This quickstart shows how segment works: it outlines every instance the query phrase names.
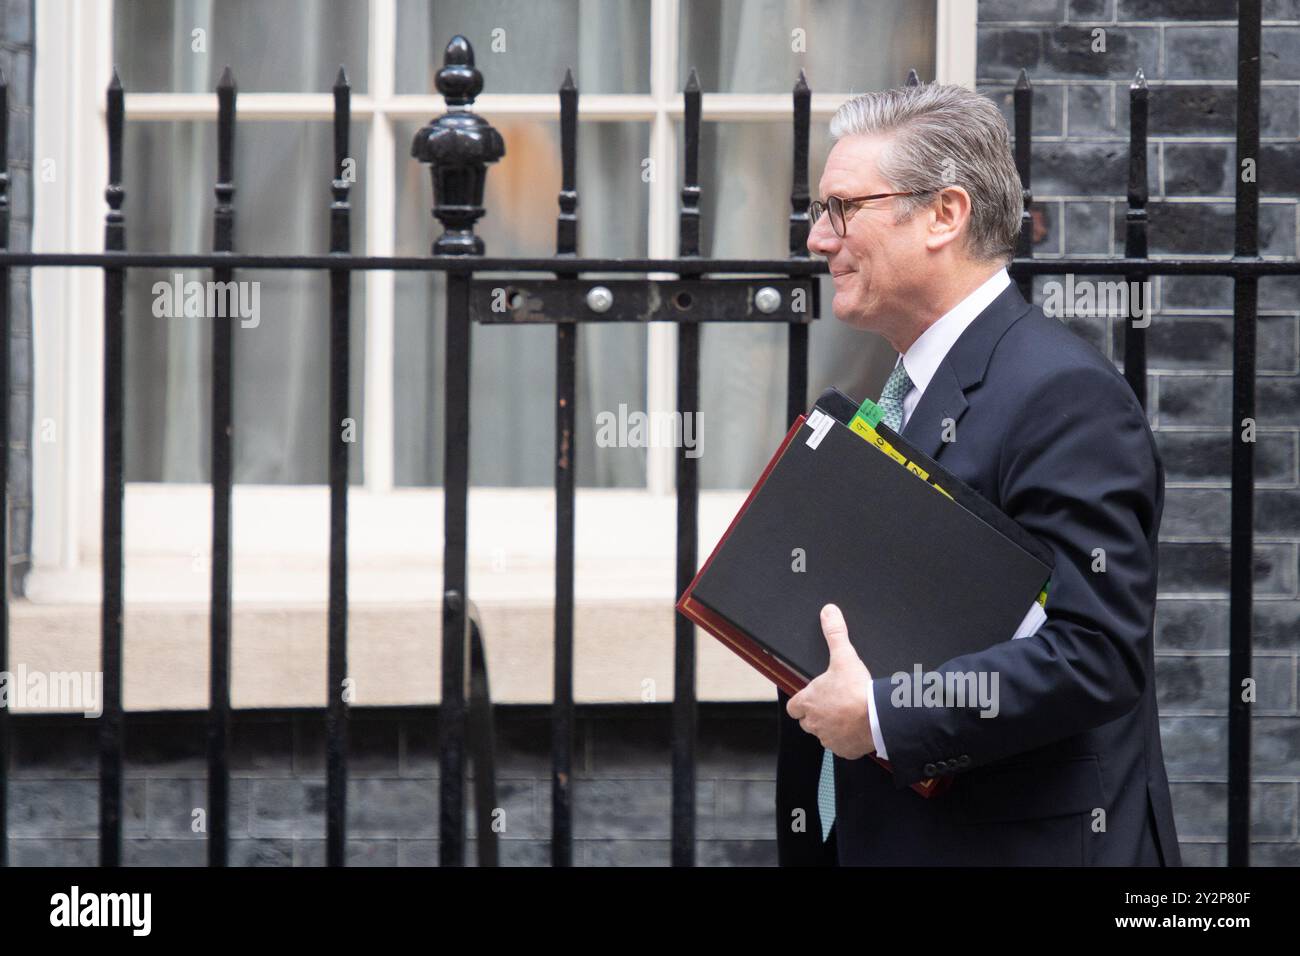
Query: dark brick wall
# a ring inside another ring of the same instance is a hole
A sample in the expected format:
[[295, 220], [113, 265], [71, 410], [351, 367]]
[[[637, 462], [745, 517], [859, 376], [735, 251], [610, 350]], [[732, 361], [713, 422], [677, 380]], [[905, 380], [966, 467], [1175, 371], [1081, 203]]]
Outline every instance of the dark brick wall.
[[[984, 0], [979, 4], [978, 85], [1011, 115], [1011, 89], [1021, 67], [1028, 69], [1034, 88], [1032, 188], [1045, 229], [1035, 255], [1122, 255], [1129, 111], [1128, 85], [1141, 67], [1150, 88], [1150, 252], [1229, 255], [1232, 251], [1235, 148], [1236, 2], [1227, 0]], [[1189, 866], [1226, 863], [1226, 767], [1232, 324], [1232, 282], [1223, 279], [1171, 278], [1156, 282], [1157, 311], [1148, 330], [1148, 409], [1167, 470], [1167, 496], [1161, 538], [1157, 641], [1157, 678], [1163, 738], [1183, 856]], [[1255, 678], [1252, 837], [1253, 864], [1300, 865], [1296, 785], [1300, 778], [1300, 719], [1297, 715], [1297, 652], [1300, 648], [1298, 430], [1300, 422], [1299, 279], [1263, 279], [1258, 326], [1255, 552]], [[1264, 0], [1260, 159], [1260, 249], [1265, 256], [1297, 256], [1297, 194], [1300, 184], [1300, 2]], [[1123, 320], [1068, 319], [1070, 325], [1123, 366]], [[1091, 52], [1095, 29], [1105, 30], [1106, 53]], [[1043, 284], [1060, 276], [1036, 279], [1040, 304]]]
[[[9, 471], [11, 592], [21, 595], [26, 574], [30, 568], [32, 502], [31, 497], [32, 372], [33, 358], [31, 327], [30, 269], [18, 269], [11, 271], [10, 408], [11, 424], [7, 448]], [[11, 222], [9, 244], [14, 251], [30, 251], [32, 220], [32, 190], [34, 27], [33, 0], [0, 0], [0, 67], [9, 83], [9, 162]]]
[[[671, 746], [668, 705], [580, 707], [578, 711], [573, 782], [575, 862], [580, 865], [667, 865], [671, 855]], [[324, 865], [325, 746], [323, 714], [304, 712], [237, 713], [231, 757], [231, 863], [238, 865]], [[350, 733], [348, 830], [350, 863], [357, 865], [436, 865], [438, 857], [437, 715], [433, 708], [355, 711]], [[10, 811], [10, 856], [15, 865], [95, 865], [98, 857], [98, 759], [94, 722], [83, 717], [17, 717]], [[774, 865], [776, 705], [702, 705], [697, 782], [697, 858], [699, 865]], [[203, 714], [131, 715], [126, 729], [125, 862], [129, 865], [205, 865], [204, 836], [191, 830], [193, 809], [206, 805], [206, 765]], [[497, 708], [497, 781], [506, 827], [499, 844], [502, 865], [549, 865], [550, 806], [550, 736], [548, 708], [530, 706]], [[469, 840], [469, 863], [475, 860], [476, 840]], [[474, 833], [474, 814], [470, 811], [466, 834]]]

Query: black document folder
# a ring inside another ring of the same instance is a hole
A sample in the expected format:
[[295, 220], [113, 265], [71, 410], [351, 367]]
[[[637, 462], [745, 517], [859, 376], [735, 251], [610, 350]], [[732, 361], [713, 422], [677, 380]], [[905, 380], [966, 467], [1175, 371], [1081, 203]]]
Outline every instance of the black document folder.
[[829, 389], [819, 400], [815, 428], [801, 415], [719, 544], [679, 602], [677, 608], [720, 639], [790, 694], [827, 668], [829, 655], [820, 624], [820, 608], [834, 602], [843, 610], [851, 642], [875, 678], [931, 670], [953, 658], [1011, 638], [1052, 573], [1052, 552], [1002, 512], [882, 423], [875, 428], [899, 452], [923, 467], [927, 481], [844, 424], [858, 408], [848, 397]]

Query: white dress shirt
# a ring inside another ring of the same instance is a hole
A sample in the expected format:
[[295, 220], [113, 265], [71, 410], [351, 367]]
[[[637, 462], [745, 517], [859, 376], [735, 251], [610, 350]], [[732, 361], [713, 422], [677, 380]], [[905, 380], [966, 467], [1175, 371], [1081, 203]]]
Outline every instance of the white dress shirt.
[[1002, 268], [955, 306], [926, 329], [898, 359], [905, 367], [913, 386], [904, 397], [902, 422], [899, 429], [901, 433], [937, 369], [953, 345], [965, 330], [1005, 289], [1011, 281], [1006, 269]]
[[[966, 329], [1005, 289], [1011, 282], [1008, 272], [1003, 267], [953, 308], [928, 327], [895, 362], [903, 362], [913, 386], [904, 396], [900, 434], [920, 401], [924, 392], [949, 350]], [[1033, 634], [1047, 617], [1041, 606], [1035, 601], [1012, 639], [1019, 639]], [[868, 692], [868, 706], [871, 731], [877, 754], [881, 759], [888, 759], [877, 716], [874, 693]]]

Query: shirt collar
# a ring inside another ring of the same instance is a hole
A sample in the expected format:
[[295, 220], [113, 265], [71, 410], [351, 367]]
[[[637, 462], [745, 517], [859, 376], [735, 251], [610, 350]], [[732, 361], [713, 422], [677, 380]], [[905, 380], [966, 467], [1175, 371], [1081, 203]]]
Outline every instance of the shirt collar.
[[953, 308], [929, 326], [899, 358], [906, 368], [908, 376], [918, 393], [923, 393], [949, 350], [965, 330], [1001, 293], [1011, 283], [1006, 267], [1000, 269]]

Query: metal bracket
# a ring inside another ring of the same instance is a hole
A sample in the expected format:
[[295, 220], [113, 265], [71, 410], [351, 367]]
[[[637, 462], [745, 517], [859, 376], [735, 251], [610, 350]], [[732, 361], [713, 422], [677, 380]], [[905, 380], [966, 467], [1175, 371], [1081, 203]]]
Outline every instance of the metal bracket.
[[475, 279], [470, 282], [470, 317], [481, 324], [551, 324], [576, 321], [621, 322], [759, 322], [808, 323], [814, 319], [814, 279], [762, 278], [721, 279], [713, 278], [662, 280], [626, 279]]

